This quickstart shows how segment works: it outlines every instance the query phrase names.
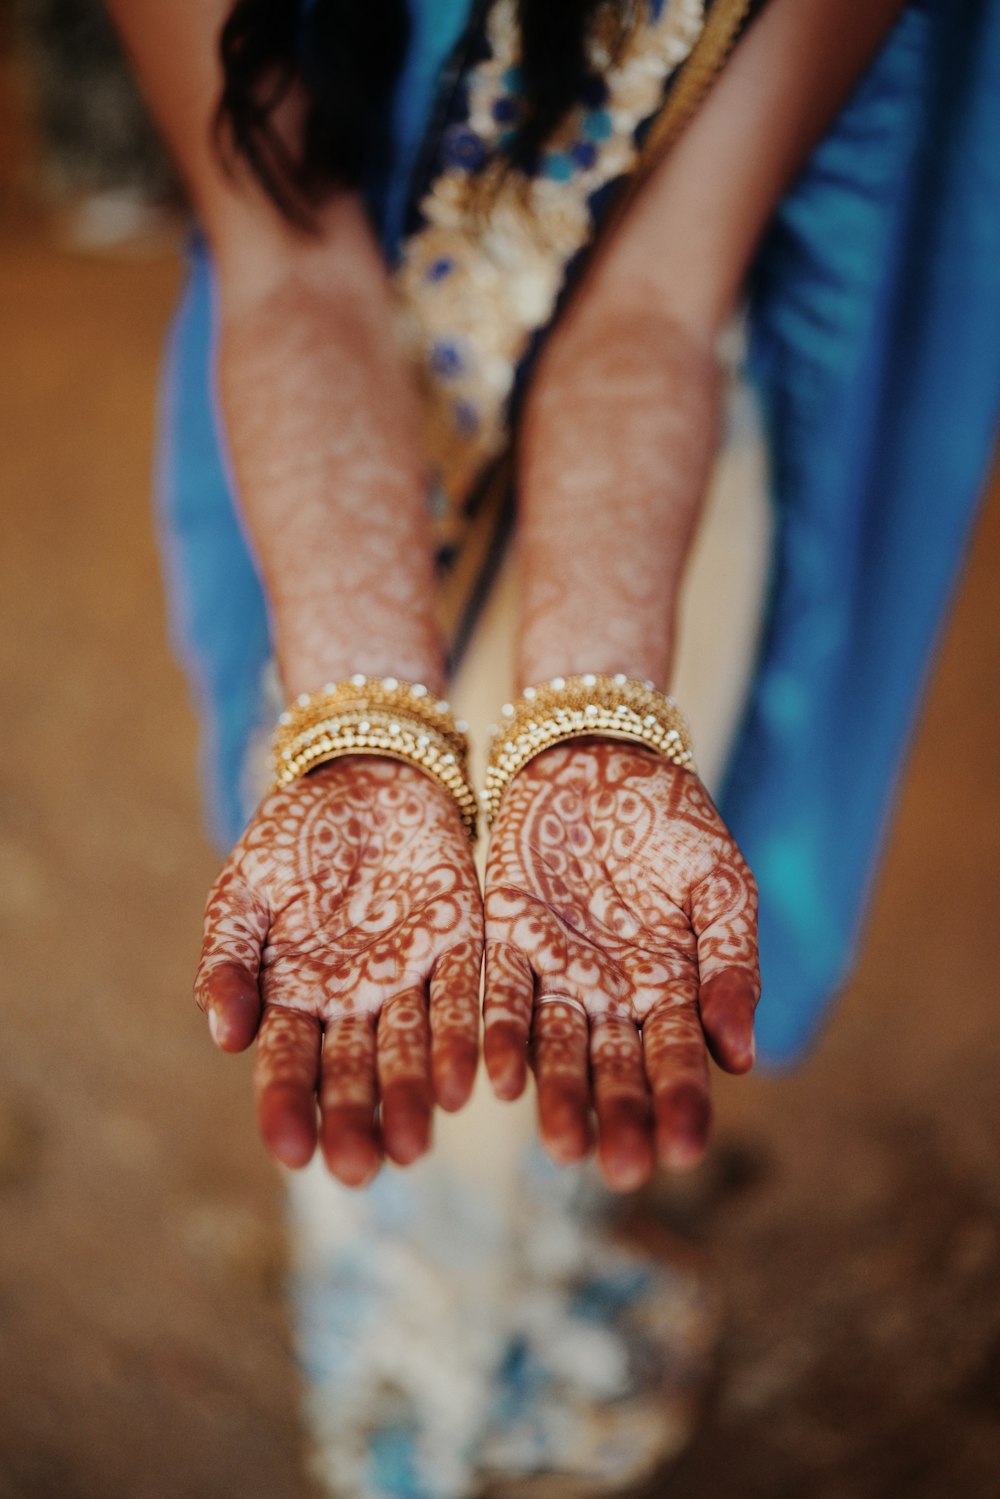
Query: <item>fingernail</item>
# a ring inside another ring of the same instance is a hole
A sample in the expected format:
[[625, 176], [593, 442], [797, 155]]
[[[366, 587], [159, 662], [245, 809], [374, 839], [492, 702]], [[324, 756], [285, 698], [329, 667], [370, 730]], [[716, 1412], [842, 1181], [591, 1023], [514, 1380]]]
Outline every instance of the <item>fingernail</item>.
[[210, 1008], [207, 1013], [207, 1017], [210, 1033], [215, 1044], [220, 1046], [218, 1031], [218, 1017], [215, 1008]]

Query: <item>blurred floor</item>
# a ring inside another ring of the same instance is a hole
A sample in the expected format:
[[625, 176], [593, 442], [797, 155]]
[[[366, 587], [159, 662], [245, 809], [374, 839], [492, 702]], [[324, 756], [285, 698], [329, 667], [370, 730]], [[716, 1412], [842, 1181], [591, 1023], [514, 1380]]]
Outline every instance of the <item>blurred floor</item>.
[[[171, 252], [115, 261], [69, 257], [13, 219], [0, 238], [0, 486], [4, 507], [0, 663], [6, 712], [0, 803], [0, 876], [4, 1003], [0, 1074], [0, 1499], [305, 1499], [291, 1344], [279, 1290], [282, 1258], [278, 1185], [254, 1136], [247, 1059], [224, 1059], [211, 1049], [188, 994], [202, 903], [216, 861], [199, 832], [192, 710], [165, 643], [148, 501], [155, 372], [178, 272]], [[663, 1490], [666, 1499], [945, 1499], [993, 1499], [1000, 1490], [1000, 1138], [995, 937], [1000, 863], [998, 740], [1000, 493], [985, 513], [907, 779], [859, 974], [815, 1056], [792, 1077], [720, 1083], [718, 1145], [708, 1169], [669, 1188], [660, 1206], [665, 1220], [704, 1245], [727, 1306], [728, 1340], [702, 1433]]]

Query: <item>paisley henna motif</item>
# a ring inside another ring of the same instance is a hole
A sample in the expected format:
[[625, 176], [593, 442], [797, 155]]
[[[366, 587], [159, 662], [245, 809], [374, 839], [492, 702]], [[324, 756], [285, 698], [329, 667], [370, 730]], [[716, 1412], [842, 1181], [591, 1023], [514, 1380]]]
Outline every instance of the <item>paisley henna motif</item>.
[[322, 1118], [319, 1136], [327, 1163], [344, 1181], [363, 1182], [377, 1170], [380, 1148], [374, 1108], [381, 1106], [381, 1140], [389, 1157], [404, 1164], [422, 1154], [429, 1142], [432, 1104], [457, 1109], [471, 1091], [478, 1045], [478, 992], [482, 945], [480, 897], [466, 835], [452, 798], [420, 771], [392, 760], [358, 756], [339, 760], [267, 798], [228, 860], [209, 897], [196, 995], [222, 1047], [240, 1050], [259, 1034], [255, 1073], [261, 1128], [272, 1151], [290, 1166], [307, 1162], [317, 1141], [316, 1094]]
[[752, 1065], [752, 1015], [760, 991], [756, 947], [756, 889], [749, 869], [698, 778], [639, 747], [592, 739], [549, 749], [522, 770], [509, 789], [493, 829], [486, 883], [487, 934], [485, 1060], [498, 1095], [511, 1097], [523, 1086], [527, 1056], [537, 1076], [542, 1137], [556, 1159], [578, 1159], [587, 1149], [589, 1107], [596, 1109], [602, 1169], [612, 1186], [636, 1186], [651, 1170], [653, 1133], [663, 1160], [677, 1166], [695, 1161], [704, 1150], [709, 1120], [707, 1045], [721, 1066], [738, 1073]]

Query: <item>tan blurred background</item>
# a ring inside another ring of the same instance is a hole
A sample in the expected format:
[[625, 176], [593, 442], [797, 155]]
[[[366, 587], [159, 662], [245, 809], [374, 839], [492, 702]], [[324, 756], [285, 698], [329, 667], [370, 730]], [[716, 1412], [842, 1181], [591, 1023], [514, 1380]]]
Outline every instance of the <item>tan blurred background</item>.
[[[0, 653], [4, 715], [0, 816], [3, 1006], [0, 1044], [0, 1499], [302, 1499], [309, 1494], [296, 1411], [297, 1377], [281, 1289], [283, 1257], [279, 1185], [254, 1137], [247, 1063], [213, 1052], [189, 996], [202, 899], [217, 862], [200, 829], [192, 706], [166, 645], [148, 499], [157, 366], [179, 278], [171, 187], [112, 64], [108, 83], [73, 94], [75, 65], [94, 44], [86, 1], [0, 7], [0, 492], [3, 509]], [[986, 506], [912, 757], [857, 977], [814, 1056], [791, 1077], [719, 1083], [719, 1140], [708, 1167], [660, 1194], [661, 1220], [703, 1248], [726, 1306], [727, 1333], [701, 1433], [661, 1492], [669, 1499], [994, 1499], [1000, 1492], [1000, 1211], [996, 937], [1000, 915], [1000, 611], [1000, 492]], [[66, 63], [37, 62], [53, 25], [74, 39]]]

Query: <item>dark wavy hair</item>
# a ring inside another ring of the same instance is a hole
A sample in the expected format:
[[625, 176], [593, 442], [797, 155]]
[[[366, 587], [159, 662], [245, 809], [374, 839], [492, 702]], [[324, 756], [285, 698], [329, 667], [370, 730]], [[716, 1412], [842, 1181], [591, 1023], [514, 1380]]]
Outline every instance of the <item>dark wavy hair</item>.
[[[243, 157], [273, 200], [288, 217], [308, 228], [314, 209], [338, 186], [356, 187], [383, 158], [387, 148], [385, 102], [404, 58], [409, 30], [406, 0], [236, 0], [220, 34], [223, 85], [216, 122], [219, 143]], [[505, 164], [528, 166], [584, 88], [588, 73], [588, 42], [595, 23], [608, 26], [612, 47], [620, 43], [631, 21], [634, 0], [518, 0], [524, 107], [503, 155]], [[293, 128], [275, 123], [282, 104], [298, 97]]]

